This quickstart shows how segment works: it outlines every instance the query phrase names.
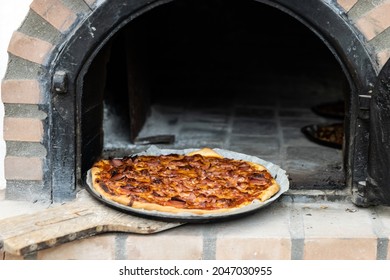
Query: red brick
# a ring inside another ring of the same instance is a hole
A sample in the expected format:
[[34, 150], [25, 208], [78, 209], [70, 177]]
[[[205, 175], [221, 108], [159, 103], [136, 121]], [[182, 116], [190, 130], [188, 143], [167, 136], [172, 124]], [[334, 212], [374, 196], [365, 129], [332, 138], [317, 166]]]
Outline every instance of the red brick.
[[34, 0], [29, 7], [33, 10], [62, 33], [68, 31], [71, 26], [77, 19], [77, 15], [71, 10], [65, 6], [61, 1], [57, 0]]
[[193, 229], [193, 228], [180, 228], [152, 235], [129, 235], [126, 243], [127, 255], [127, 259], [150, 260], [176, 260], [174, 259], [198, 260], [202, 258], [203, 248], [203, 240], [201, 232]]
[[379, 5], [362, 16], [361, 18], [356, 21], [356, 24], [359, 29], [368, 40], [374, 39], [373, 38], [382, 32], [390, 26], [390, 5], [389, 1], [387, 1]]
[[377, 242], [376, 238], [322, 238], [314, 239], [310, 238], [305, 240], [304, 255], [304, 259], [309, 260], [375, 260], [377, 252]]
[[42, 40], [37, 38], [31, 37], [22, 33], [16, 31], [13, 34], [8, 48], [8, 52], [14, 55], [36, 63], [44, 65], [48, 63], [48, 59], [54, 47], [51, 43]]
[[43, 125], [42, 121], [38, 119], [22, 118], [12, 118], [6, 117], [4, 120], [4, 140], [9, 141], [24, 141], [37, 142], [41, 142], [43, 138]]
[[41, 92], [39, 82], [36, 80], [3, 80], [1, 87], [2, 99], [3, 103], [26, 104], [42, 104], [42, 99]]
[[350, 10], [358, 1], [359, 0], [337, 0], [337, 2], [346, 12]]
[[6, 180], [43, 180], [43, 161], [41, 158], [31, 157], [33, 158], [21, 157], [13, 157], [7, 156], [4, 161], [5, 175]]
[[286, 260], [291, 259], [291, 241], [289, 238], [279, 237], [257, 238], [249, 238], [245, 237], [222, 237], [217, 240], [217, 250], [216, 259], [229, 259], [233, 260], [238, 259], [249, 260], [253, 259], [282, 260]]

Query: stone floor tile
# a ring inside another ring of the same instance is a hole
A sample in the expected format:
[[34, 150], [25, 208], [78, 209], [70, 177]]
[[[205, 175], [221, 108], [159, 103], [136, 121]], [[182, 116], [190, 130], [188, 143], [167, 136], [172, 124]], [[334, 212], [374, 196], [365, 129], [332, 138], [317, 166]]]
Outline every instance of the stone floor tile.
[[333, 162], [337, 159], [337, 162], [342, 160], [342, 151], [340, 150], [328, 147], [318, 145], [314, 147], [287, 147], [286, 151], [287, 153], [287, 160], [301, 161], [304, 162], [310, 162], [314, 164], [318, 164], [323, 165], [325, 161], [326, 163]]
[[193, 140], [191, 141], [199, 140], [197, 141], [224, 142], [228, 134], [227, 129], [227, 124], [223, 123], [208, 123], [194, 122], [190, 122], [182, 125], [180, 129], [179, 133], [176, 137], [178, 141], [185, 140]]
[[256, 87], [258, 88], [250, 88], [247, 90], [244, 89], [235, 95], [233, 103], [234, 104], [238, 106], [247, 106], [272, 107], [270, 108], [275, 107], [278, 102], [279, 96], [276, 94], [267, 94], [273, 89], [269, 89], [265, 88], [265, 89]]
[[372, 227], [372, 217], [370, 214], [370, 209], [360, 208], [348, 203], [318, 203], [314, 204], [301, 205], [305, 224], [305, 237], [334, 237], [347, 238], [356, 237], [369, 238], [376, 237]]
[[234, 134], [236, 134], [248, 136], [262, 136], [277, 135], [277, 126], [276, 122], [272, 121], [255, 120], [249, 119], [251, 120], [241, 119], [237, 119], [233, 121], [232, 132]]
[[255, 137], [236, 135], [232, 135], [229, 141], [228, 149], [238, 152], [244, 153], [249, 155], [258, 156], [266, 156], [274, 158], [279, 158], [279, 143], [277, 137]]
[[390, 237], [390, 207], [388, 206], [377, 206], [375, 210], [378, 217], [379, 229], [377, 229], [379, 232], [381, 238], [384, 238], [384, 242], [387, 242], [386, 259], [390, 260], [390, 241], [389, 243]]
[[215, 123], [219, 124], [224, 123], [226, 124], [228, 122], [230, 115], [230, 111], [225, 108], [224, 107], [224, 111], [223, 111], [219, 109], [209, 109], [200, 111], [192, 110], [188, 110], [181, 116], [181, 120], [185, 123], [190, 122], [196, 122], [204, 124], [205, 123]]
[[310, 108], [297, 108], [299, 109], [293, 108], [283, 108], [279, 110], [279, 115], [281, 118], [298, 119], [310, 119], [308, 120], [315, 119], [313, 120], [319, 119], [318, 115], [316, 115], [312, 110], [311, 112]]
[[283, 142], [285, 146], [292, 147], [308, 147], [317, 148], [318, 144], [311, 141], [302, 133], [300, 129], [296, 128], [283, 128]]
[[271, 108], [255, 107], [251, 107], [247, 106], [243, 107], [237, 106], [235, 109], [235, 118], [241, 118], [257, 120], [264, 120], [266, 119], [271, 120], [275, 118], [276, 114], [275, 109]]
[[376, 212], [380, 221], [380, 222], [383, 226], [383, 231], [384, 235], [387, 235], [389, 239], [390, 237], [390, 207], [388, 206], [380, 206], [376, 207]]
[[306, 119], [282, 118], [278, 118], [280, 119], [280, 123], [282, 128], [285, 129], [285, 128], [294, 129], [300, 132], [302, 127], [309, 125], [321, 123], [325, 122], [320, 119]]

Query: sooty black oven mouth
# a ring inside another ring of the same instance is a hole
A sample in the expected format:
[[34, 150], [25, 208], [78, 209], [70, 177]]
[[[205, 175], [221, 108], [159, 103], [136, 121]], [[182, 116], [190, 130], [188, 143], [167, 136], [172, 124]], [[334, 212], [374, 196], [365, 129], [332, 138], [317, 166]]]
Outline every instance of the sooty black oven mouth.
[[[67, 120], [62, 113], [53, 112], [52, 154], [54, 183], [60, 185], [73, 185], [68, 188], [72, 194], [75, 186], [94, 161], [102, 157], [123, 156], [148, 148], [139, 139], [164, 136], [161, 148], [184, 148], [217, 147], [260, 157], [282, 166], [290, 176], [292, 189], [324, 189], [339, 190], [349, 188], [357, 192], [362, 204], [377, 203], [375, 195], [365, 201], [367, 191], [364, 186], [367, 179], [369, 119], [369, 109], [363, 104], [369, 104], [370, 96], [364, 95], [373, 84], [375, 75], [364, 47], [351, 26], [320, 1], [316, 4], [322, 12], [320, 17], [291, 2], [279, 1], [268, 2], [248, 1], [233, 1], [220, 1], [174, 1], [160, 2], [135, 10], [125, 5], [98, 11], [91, 16], [90, 22], [101, 21], [103, 28], [84, 40], [88, 27], [81, 26], [74, 35], [81, 40], [70, 40], [58, 57], [54, 72], [66, 69], [68, 84], [67, 94], [53, 98], [53, 107], [62, 108], [75, 119]], [[301, 132], [302, 126], [328, 123], [334, 120], [316, 114], [312, 108], [325, 102], [334, 102], [345, 100], [344, 137], [342, 149], [336, 149], [311, 142]], [[76, 151], [74, 157], [55, 147], [64, 146]], [[276, 21], [290, 28], [282, 29], [268, 23]], [[354, 43], [354, 51], [360, 55], [349, 54], [350, 42]], [[67, 188], [62, 187], [57, 196], [60, 200]], [[330, 21], [335, 25], [330, 30], [325, 23]], [[74, 182], [69, 182], [68, 176], [74, 176]], [[57, 187], [53, 185], [55, 198]]]
[[[345, 189], [342, 151], [315, 144], [307, 139], [300, 131], [301, 127], [314, 123], [323, 123], [333, 120], [314, 113], [311, 108], [320, 103], [343, 99], [346, 94], [346, 81], [339, 64], [323, 43], [308, 28], [274, 8], [258, 6], [249, 2], [237, 10], [210, 5], [181, 7], [180, 5], [153, 12], [134, 21], [115, 36], [102, 53], [106, 52], [104, 62], [107, 67], [107, 77], [105, 86], [103, 127], [104, 133], [103, 156], [124, 156], [146, 148], [148, 143], [170, 148], [218, 147], [262, 157], [277, 163], [289, 170], [293, 189]], [[279, 17], [283, 24], [290, 25], [294, 33], [271, 26], [258, 37], [259, 26], [264, 26], [274, 17]], [[196, 20], [200, 12], [204, 14], [202, 23]], [[296, 68], [292, 74], [290, 66]]]

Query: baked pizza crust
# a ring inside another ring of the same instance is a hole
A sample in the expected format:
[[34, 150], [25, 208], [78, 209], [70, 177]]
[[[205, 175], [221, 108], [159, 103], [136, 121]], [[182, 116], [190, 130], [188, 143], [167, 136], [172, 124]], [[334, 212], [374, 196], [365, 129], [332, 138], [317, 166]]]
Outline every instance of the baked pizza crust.
[[[116, 202], [120, 204], [134, 208], [143, 210], [165, 212], [178, 214], [183, 213], [200, 214], [198, 215], [207, 214], [214, 214], [231, 212], [250, 204], [251, 202], [244, 203], [237, 207], [231, 208], [216, 209], [212, 210], [196, 209], [192, 209], [178, 208], [171, 206], [165, 206], [154, 203], [148, 203], [136, 201], [132, 201], [128, 196], [124, 195], [113, 195], [105, 191], [95, 179], [99, 179], [100, 168], [95, 166], [91, 168], [91, 176], [92, 182], [91, 182], [93, 189], [97, 191], [101, 196], [108, 200]], [[269, 199], [277, 193], [280, 189], [279, 185], [273, 177], [272, 180], [272, 184], [263, 191], [258, 198], [259, 201], [263, 202]], [[203, 148], [203, 149], [189, 153], [186, 155], [191, 156], [198, 154], [207, 157], [215, 157], [222, 158], [224, 157], [213, 150], [209, 148]], [[246, 161], [248, 163], [259, 171], [268, 170], [260, 164], [255, 163]]]
[[186, 154], [189, 156], [197, 155], [201, 155], [205, 157], [213, 157], [222, 158], [224, 157], [213, 150], [209, 148], [201, 148], [203, 149], [192, 152]]

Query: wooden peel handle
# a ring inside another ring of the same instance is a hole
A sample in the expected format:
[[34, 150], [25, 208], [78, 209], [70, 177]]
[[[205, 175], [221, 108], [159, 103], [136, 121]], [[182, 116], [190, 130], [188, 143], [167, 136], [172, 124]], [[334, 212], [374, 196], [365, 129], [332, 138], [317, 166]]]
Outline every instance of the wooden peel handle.
[[14, 255], [25, 255], [40, 250], [53, 247], [71, 241], [106, 232], [121, 232], [145, 234], [149, 234], [169, 229], [181, 225], [181, 223], [170, 223], [145, 219], [129, 215], [110, 208], [95, 200], [87, 193], [83, 189], [84, 194], [78, 197], [75, 201], [62, 205], [46, 209], [36, 213], [7, 218], [0, 221], [0, 249]]

